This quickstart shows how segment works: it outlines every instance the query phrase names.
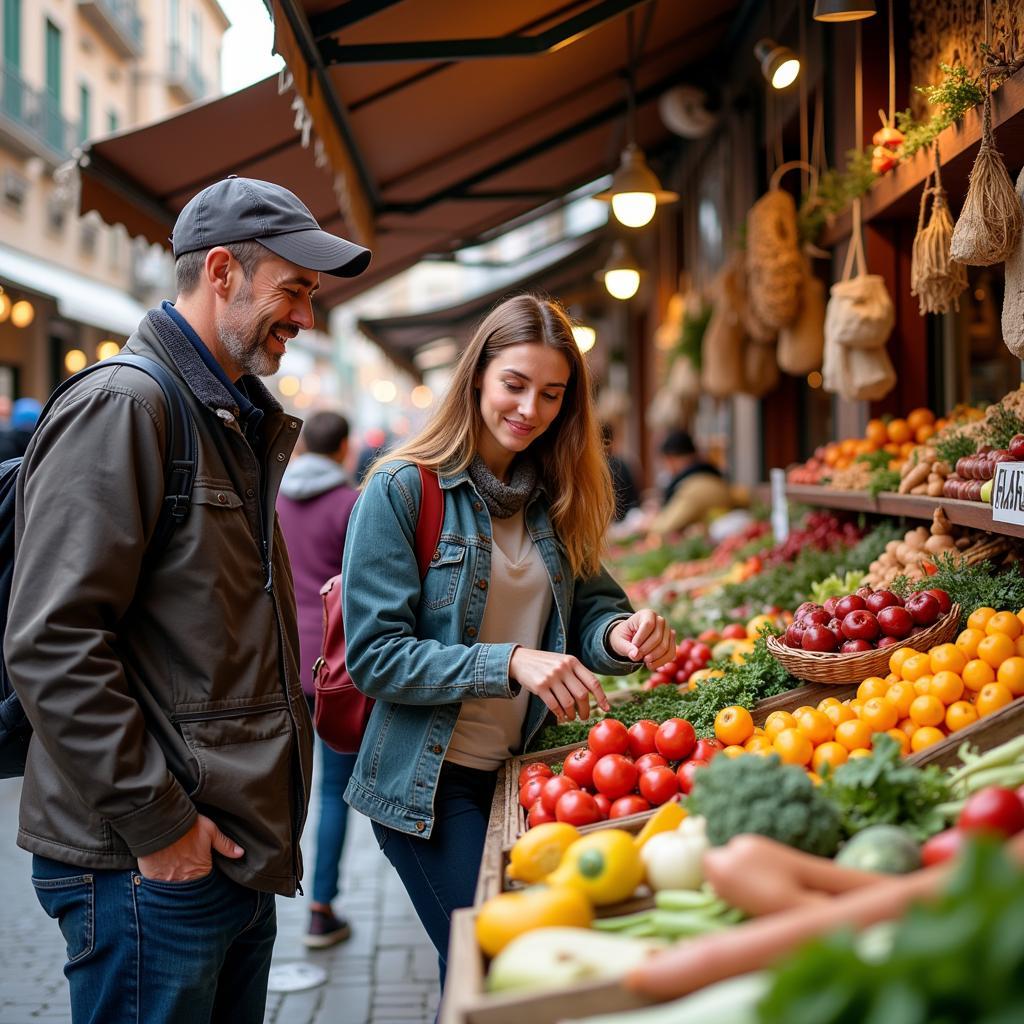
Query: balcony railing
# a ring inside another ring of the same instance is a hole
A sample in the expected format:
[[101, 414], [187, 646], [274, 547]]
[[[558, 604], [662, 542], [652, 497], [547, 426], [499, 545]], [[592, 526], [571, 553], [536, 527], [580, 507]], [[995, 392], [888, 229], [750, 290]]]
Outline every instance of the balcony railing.
[[205, 96], [207, 91], [207, 82], [195, 58], [190, 55], [187, 59], [180, 42], [170, 42], [168, 50], [168, 84], [184, 103], [192, 102]]
[[138, 11], [137, 0], [78, 0], [79, 9], [92, 26], [122, 57], [133, 58], [141, 55], [143, 46], [143, 23]]
[[0, 140], [25, 155], [42, 157], [48, 164], [55, 165], [67, 159], [75, 145], [76, 127], [62, 116], [57, 101], [45, 91], [35, 89], [22, 79], [18, 70], [4, 63], [0, 68]]

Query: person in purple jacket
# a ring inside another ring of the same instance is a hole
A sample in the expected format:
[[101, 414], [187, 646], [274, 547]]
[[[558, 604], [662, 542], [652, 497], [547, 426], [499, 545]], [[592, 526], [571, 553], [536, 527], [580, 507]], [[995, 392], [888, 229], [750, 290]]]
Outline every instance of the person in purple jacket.
[[[301, 683], [313, 713], [313, 666], [320, 653], [322, 638], [322, 602], [319, 589], [328, 579], [340, 573], [348, 523], [358, 492], [352, 487], [343, 465], [348, 451], [349, 424], [343, 416], [333, 412], [317, 412], [303, 426], [304, 451], [290, 462], [282, 480], [277, 507], [292, 566], [299, 629]], [[308, 948], [327, 948], [350, 937], [348, 921], [335, 915], [330, 903], [338, 894], [340, 861], [346, 833], [348, 808], [343, 796], [357, 757], [336, 753], [318, 739], [321, 756], [320, 803], [309, 927], [303, 941]]]

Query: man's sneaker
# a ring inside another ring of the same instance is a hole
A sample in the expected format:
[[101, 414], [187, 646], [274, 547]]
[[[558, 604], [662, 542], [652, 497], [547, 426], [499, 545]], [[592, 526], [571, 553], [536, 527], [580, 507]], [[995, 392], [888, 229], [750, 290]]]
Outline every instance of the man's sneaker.
[[351, 928], [345, 919], [336, 917], [332, 910], [323, 911], [314, 909], [310, 913], [310, 921], [307, 933], [303, 938], [303, 942], [306, 947], [314, 949], [328, 948], [349, 938], [351, 934]]

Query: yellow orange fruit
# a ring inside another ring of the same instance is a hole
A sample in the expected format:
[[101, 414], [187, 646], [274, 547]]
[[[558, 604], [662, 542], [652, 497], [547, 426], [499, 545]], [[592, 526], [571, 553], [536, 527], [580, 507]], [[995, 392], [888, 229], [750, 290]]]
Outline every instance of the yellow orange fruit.
[[884, 446], [888, 441], [888, 434], [885, 423], [879, 419], [870, 419], [867, 425], [865, 436], [867, 440], [880, 447]]
[[910, 751], [910, 737], [902, 730], [898, 728], [893, 728], [886, 731], [886, 735], [888, 735], [896, 741], [900, 745], [901, 755], [906, 756]]
[[917, 428], [914, 435], [914, 440], [918, 445], [925, 444], [936, 432], [935, 427], [930, 424], [925, 424]]
[[998, 668], [1002, 662], [1016, 655], [1016, 647], [1014, 641], [1003, 633], [988, 634], [980, 643], [978, 647], [978, 657], [994, 668]]
[[1013, 701], [1013, 695], [1005, 684], [998, 682], [988, 684], [978, 692], [975, 707], [980, 717], [984, 717], [991, 714]]
[[784, 763], [804, 766], [810, 764], [813, 754], [814, 747], [810, 739], [797, 728], [787, 728], [778, 733], [774, 738], [773, 743], [774, 751]]
[[849, 752], [849, 759], [852, 759], [872, 756], [872, 751], [867, 748], [857, 748]]
[[951, 733], [974, 723], [979, 717], [976, 708], [967, 701], [956, 701], [946, 709], [945, 726]]
[[1000, 665], [997, 671], [997, 681], [1007, 686], [1014, 697], [1024, 695], [1024, 657], [1015, 656], [1009, 658]]
[[864, 702], [856, 698], [849, 701], [848, 706], [858, 719], [861, 713]]
[[912, 736], [913, 732], [919, 727], [908, 716], [899, 722], [897, 727], [909, 737]]
[[965, 689], [965, 685], [960, 675], [952, 671], [940, 671], [933, 676], [929, 688], [929, 693], [938, 698], [946, 707], [960, 699]]
[[900, 670], [902, 677], [905, 681], [913, 682], [930, 673], [930, 659], [929, 655], [920, 653], [915, 653], [905, 660], [902, 665]]
[[888, 686], [883, 678], [876, 676], [871, 676], [866, 678], [859, 684], [856, 695], [859, 700], [863, 702], [871, 698], [883, 696], [887, 690]]
[[932, 675], [925, 675], [918, 679], [912, 684], [917, 695], [929, 694], [932, 680]]
[[891, 728], [895, 727], [899, 719], [899, 715], [895, 706], [886, 697], [874, 697], [865, 702], [862, 709], [861, 720], [867, 723], [874, 732], [884, 732]]
[[1017, 639], [1015, 643], [1016, 648], [1016, 652], [1018, 656], [1024, 656], [1024, 633], [1022, 636]]
[[901, 681], [901, 677], [895, 673], [890, 672], [890, 673], [886, 675], [885, 680], [886, 683], [891, 686], [893, 684]]
[[933, 426], [935, 422], [935, 414], [928, 408], [921, 407], [913, 409], [907, 416], [906, 420], [909, 427], [915, 431], [924, 426]]
[[812, 708], [808, 708], [796, 714], [797, 729], [807, 736], [814, 746], [833, 740], [834, 728], [832, 721], [825, 713]]
[[917, 726], [935, 726], [944, 721], [945, 715], [945, 707], [938, 697], [928, 694], [914, 698], [909, 710], [909, 717]]
[[917, 695], [913, 684], [903, 681], [898, 681], [889, 686], [884, 697], [896, 707], [900, 718], [904, 718], [908, 715], [910, 704]]
[[824, 742], [814, 750], [811, 763], [814, 771], [818, 773], [822, 772], [823, 768], [827, 765], [833, 770], [847, 761], [849, 754], [845, 746], [835, 741]]
[[930, 667], [932, 673], [947, 671], [960, 674], [968, 659], [964, 654], [954, 643], [946, 643], [933, 648], [929, 651]]
[[942, 731], [932, 726], [924, 726], [917, 729], [910, 739], [911, 747], [912, 752], [916, 753], [943, 740], [945, 737]]
[[744, 749], [747, 753], [764, 754], [768, 754], [773, 753], [773, 744], [771, 739], [764, 735], [754, 735], [744, 743]]
[[870, 749], [872, 732], [870, 726], [864, 721], [858, 719], [844, 722], [837, 726], [835, 730], [835, 739], [850, 752], [858, 749]]
[[890, 656], [889, 663], [889, 668], [890, 672], [902, 678], [902, 669], [904, 662], [912, 656], [918, 653], [913, 647], [900, 647]]
[[744, 743], [753, 735], [754, 725], [750, 712], [738, 704], [721, 709], [715, 718], [714, 729], [716, 738], [725, 745], [740, 745]]
[[912, 441], [913, 433], [907, 421], [901, 418], [897, 418], [889, 421], [887, 425], [887, 434], [890, 442], [902, 445]]
[[985, 632], [988, 621], [996, 614], [996, 609], [986, 606], [976, 609], [969, 615], [967, 623], [968, 628], [974, 629]]
[[999, 611], [986, 622], [986, 633], [990, 635], [994, 633], [1002, 633], [1015, 641], [1024, 631], [1024, 625], [1015, 613], [1008, 611]]
[[722, 754], [729, 757], [737, 757], [749, 752], [741, 745], [728, 745], [722, 750]]
[[977, 658], [968, 662], [961, 675], [967, 689], [974, 692], [980, 691], [983, 687], [996, 680], [996, 670], [987, 662]]
[[960, 633], [955, 642], [955, 646], [964, 654], [965, 658], [969, 661], [976, 658], [978, 645], [984, 638], [986, 634], [983, 628], [979, 629], [975, 628], [967, 628]]
[[825, 712], [828, 707], [837, 706], [841, 706], [841, 701], [835, 697], [827, 697], [818, 703], [817, 708], [818, 711]]
[[823, 711], [832, 723], [834, 727], [845, 721], [854, 720], [857, 718], [855, 711], [847, 704], [841, 703], [837, 705], [831, 705]]
[[794, 715], [788, 712], [780, 710], [771, 713], [765, 721], [764, 730], [765, 734], [768, 738], [773, 740], [781, 732], [786, 729], [795, 728], [797, 723]]

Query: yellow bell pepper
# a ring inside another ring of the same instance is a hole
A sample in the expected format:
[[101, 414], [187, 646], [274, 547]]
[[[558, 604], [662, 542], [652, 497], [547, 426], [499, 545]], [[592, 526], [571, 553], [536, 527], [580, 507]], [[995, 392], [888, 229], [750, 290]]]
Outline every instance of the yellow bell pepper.
[[573, 826], [563, 822], [548, 822], [533, 827], [518, 839], [510, 851], [507, 874], [510, 879], [531, 884], [539, 882], [557, 868], [566, 849], [580, 837], [580, 832]]
[[511, 940], [524, 933], [539, 928], [564, 926], [588, 928], [593, 920], [593, 911], [583, 891], [573, 887], [552, 885], [548, 886], [535, 886], [519, 891], [502, 893], [485, 901], [479, 909], [475, 924], [476, 937], [481, 949], [487, 956], [492, 957], [502, 950]]
[[686, 809], [676, 800], [662, 804], [646, 823], [634, 840], [637, 850], [642, 850], [650, 838], [657, 834], [677, 829], [687, 815]]
[[548, 884], [573, 886], [581, 890], [595, 906], [609, 905], [629, 898], [643, 879], [644, 871], [641, 859], [631, 834], [621, 829], [607, 829], [589, 833], [578, 840], [568, 848], [558, 868], [547, 879]]

